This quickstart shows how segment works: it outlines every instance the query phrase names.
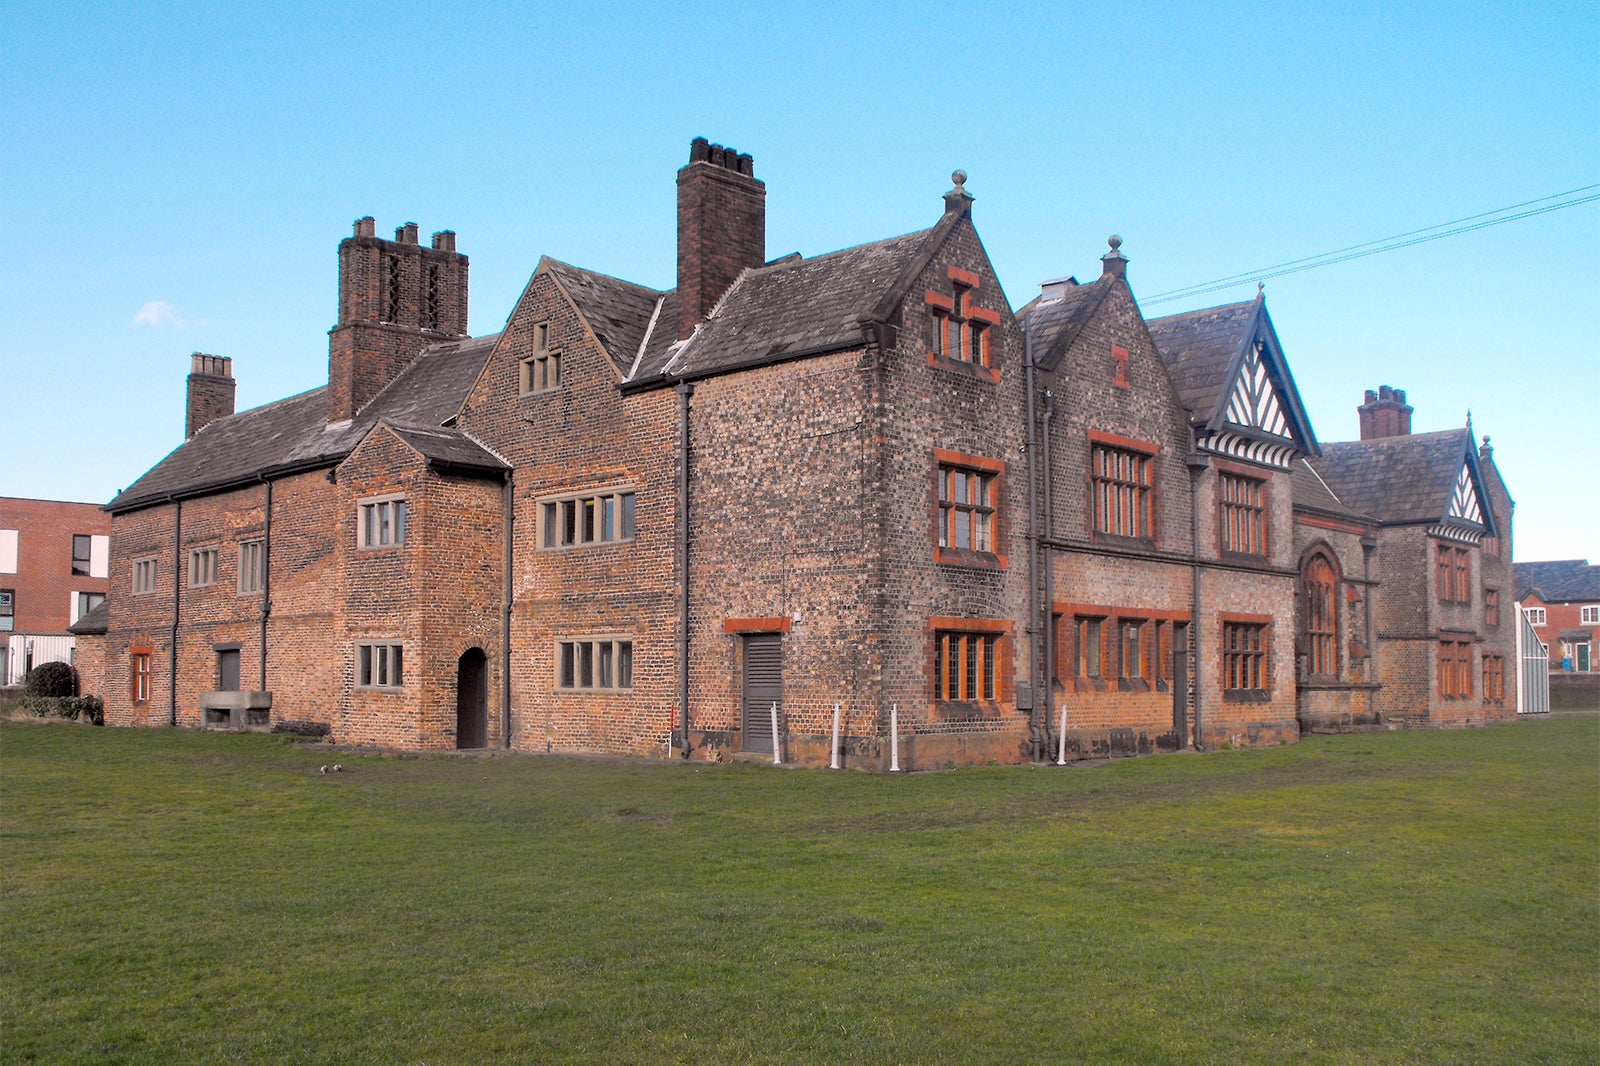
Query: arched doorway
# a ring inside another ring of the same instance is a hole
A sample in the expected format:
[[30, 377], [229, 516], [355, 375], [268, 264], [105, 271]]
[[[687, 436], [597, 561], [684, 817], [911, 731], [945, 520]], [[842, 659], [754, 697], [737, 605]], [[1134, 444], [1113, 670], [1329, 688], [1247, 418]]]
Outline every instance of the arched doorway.
[[487, 708], [488, 686], [486, 654], [479, 648], [472, 648], [463, 653], [458, 662], [456, 744], [459, 749], [483, 748], [487, 746]]

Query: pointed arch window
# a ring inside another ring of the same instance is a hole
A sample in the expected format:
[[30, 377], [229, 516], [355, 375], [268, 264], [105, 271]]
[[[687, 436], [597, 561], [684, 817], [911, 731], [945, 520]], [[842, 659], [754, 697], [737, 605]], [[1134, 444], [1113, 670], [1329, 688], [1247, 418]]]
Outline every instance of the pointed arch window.
[[1336, 572], [1326, 556], [1317, 553], [1307, 563], [1303, 576], [1306, 610], [1306, 668], [1309, 676], [1336, 676], [1338, 672], [1337, 641], [1338, 621], [1337, 600], [1338, 582]]

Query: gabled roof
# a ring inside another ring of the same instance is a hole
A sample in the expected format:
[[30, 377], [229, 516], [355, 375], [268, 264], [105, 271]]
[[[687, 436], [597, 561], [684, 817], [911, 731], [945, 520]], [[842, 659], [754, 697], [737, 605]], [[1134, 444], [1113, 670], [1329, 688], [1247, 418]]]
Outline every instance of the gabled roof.
[[167, 500], [236, 487], [267, 476], [334, 465], [348, 455], [380, 419], [398, 425], [435, 428], [454, 418], [499, 336], [494, 335], [430, 345], [348, 423], [328, 424], [325, 386], [217, 420], [180, 446], [110, 502], [107, 509], [117, 514]]
[[1261, 294], [1252, 300], [1148, 320], [1147, 326], [1176, 391], [1197, 425], [1213, 433], [1228, 428], [1257, 436], [1293, 439], [1306, 454], [1316, 454], [1319, 447]]
[[[1469, 481], [1476, 485], [1478, 501], [1486, 500], [1470, 429], [1458, 429], [1357, 441], [1322, 444], [1321, 456], [1308, 460], [1319, 476], [1343, 504], [1384, 524], [1435, 523], [1472, 526], [1466, 519], [1452, 516], [1452, 501], [1465, 469]], [[1490, 534], [1496, 533], [1490, 509], [1480, 502], [1480, 525]]]
[[641, 347], [651, 332], [651, 326], [659, 318], [657, 310], [666, 294], [640, 285], [544, 257], [539, 266], [553, 275], [587, 322], [599, 342], [623, 378], [630, 374]]
[[487, 447], [466, 433], [455, 429], [409, 426], [383, 422], [382, 424], [426, 459], [430, 464], [447, 469], [487, 472], [500, 472], [511, 468], [509, 464]]
[[1113, 275], [1103, 274], [1100, 278], [1087, 285], [1073, 284], [1064, 288], [1058, 295], [1036, 297], [1021, 309], [1017, 316], [1027, 331], [1034, 364], [1049, 372], [1055, 372], [1085, 325], [1091, 319], [1113, 287]]
[[1520, 601], [1530, 592], [1537, 592], [1544, 603], [1571, 602], [1600, 603], [1600, 565], [1591, 566], [1587, 560], [1559, 560], [1561, 561], [1519, 562], [1513, 564], [1515, 598]]
[[861, 346], [866, 324], [884, 319], [899, 303], [906, 289], [929, 261], [958, 216], [949, 213], [933, 228], [805, 259], [788, 258], [742, 273], [706, 320], [661, 371], [675, 379], [694, 379], [754, 365]]

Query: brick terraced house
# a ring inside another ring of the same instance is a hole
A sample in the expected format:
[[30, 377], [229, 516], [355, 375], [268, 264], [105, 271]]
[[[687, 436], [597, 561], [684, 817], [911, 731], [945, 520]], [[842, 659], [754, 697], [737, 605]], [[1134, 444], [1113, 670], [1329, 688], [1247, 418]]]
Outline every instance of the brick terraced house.
[[[1262, 300], [1145, 323], [1115, 237], [1094, 283], [1056, 282], [1014, 316], [977, 233], [960, 171], [931, 228], [814, 257], [765, 258], [765, 194], [749, 156], [697, 139], [678, 177], [678, 283], [662, 291], [542, 258], [499, 334], [467, 338], [467, 263], [447, 230], [422, 247], [413, 223], [380, 240], [369, 217], [339, 247], [339, 321], [331, 332], [328, 386], [235, 414], [229, 360], [196, 354], [189, 380], [189, 439], [112, 502], [112, 595], [103, 640], [108, 722], [327, 730], [335, 741], [403, 747], [660, 754], [780, 753], [791, 761], [903, 769], [1295, 740], [1304, 724], [1298, 703], [1307, 559], [1299, 489], [1320, 453]], [[1367, 571], [1329, 548], [1338, 593], [1375, 588]], [[1323, 505], [1366, 539], [1385, 527], [1329, 491]], [[1363, 664], [1352, 685], [1380, 716], [1383, 679]]]
[[1528, 614], [1535, 632], [1547, 649], [1552, 670], [1570, 673], [1600, 673], [1600, 588], [1600, 565], [1591, 565], [1584, 559], [1516, 563], [1514, 569], [1516, 603]]

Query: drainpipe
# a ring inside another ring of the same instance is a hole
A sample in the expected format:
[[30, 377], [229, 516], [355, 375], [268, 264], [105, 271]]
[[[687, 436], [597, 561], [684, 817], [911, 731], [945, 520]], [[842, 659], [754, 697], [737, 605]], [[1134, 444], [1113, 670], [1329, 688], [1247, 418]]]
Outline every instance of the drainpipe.
[[513, 587], [514, 471], [508, 470], [503, 473], [502, 503], [503, 515], [503, 600], [501, 612], [502, 636], [502, 730], [503, 748], [512, 748], [511, 714], [511, 632]]
[[1024, 325], [1026, 412], [1026, 459], [1028, 483], [1028, 515], [1029, 633], [1030, 683], [1034, 688], [1033, 706], [1030, 712], [1030, 728], [1033, 762], [1039, 762], [1043, 758], [1044, 738], [1048, 720], [1040, 709], [1040, 692], [1049, 685], [1047, 667], [1044, 673], [1044, 685], [1040, 685], [1041, 644], [1048, 639], [1047, 633], [1041, 634], [1039, 624], [1041, 614], [1039, 572], [1040, 555], [1038, 507], [1038, 472], [1034, 458], [1038, 443], [1035, 403], [1035, 370], [1030, 332]]
[[181, 541], [182, 501], [177, 499], [174, 503], [175, 512], [174, 531], [174, 578], [172, 622], [169, 643], [169, 726], [177, 726], [178, 639], [180, 622], [180, 601], [183, 572], [183, 565], [181, 553]]
[[677, 551], [680, 586], [679, 648], [678, 656], [679, 694], [681, 713], [681, 754], [687, 760], [691, 750], [690, 738], [689, 679], [690, 642], [689, 517], [690, 403], [694, 390], [693, 383], [680, 382], [675, 388], [681, 399], [681, 415], [677, 485], [678, 509]]
[[[1044, 594], [1041, 613], [1035, 616], [1040, 628], [1040, 646], [1045, 649], [1042, 661], [1043, 695], [1041, 707], [1043, 734], [1047, 735], [1053, 708], [1053, 685], [1051, 677], [1054, 660], [1054, 647], [1052, 639], [1053, 601], [1053, 501], [1051, 447], [1051, 426], [1054, 404], [1053, 392], [1047, 388], [1044, 393], [1040, 435], [1042, 444], [1040, 462], [1043, 478], [1044, 537], [1045, 543], [1042, 552], [1042, 565]], [[1047, 761], [1049, 754], [1046, 750], [1041, 756]]]
[[1191, 449], [1186, 461], [1191, 477], [1191, 620], [1189, 628], [1189, 641], [1193, 651], [1190, 658], [1190, 681], [1193, 688], [1192, 723], [1195, 750], [1204, 752], [1202, 702], [1202, 663], [1203, 629], [1201, 621], [1200, 496], [1200, 480], [1209, 463], [1207, 457], [1195, 448], [1194, 434], [1191, 426]]
[[265, 487], [265, 518], [262, 554], [263, 587], [260, 626], [260, 678], [259, 691], [267, 692], [268, 625], [271, 608], [271, 538], [273, 483], [262, 476]]

